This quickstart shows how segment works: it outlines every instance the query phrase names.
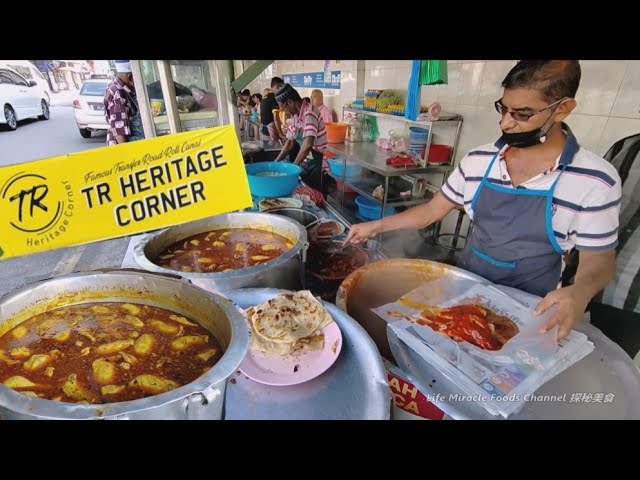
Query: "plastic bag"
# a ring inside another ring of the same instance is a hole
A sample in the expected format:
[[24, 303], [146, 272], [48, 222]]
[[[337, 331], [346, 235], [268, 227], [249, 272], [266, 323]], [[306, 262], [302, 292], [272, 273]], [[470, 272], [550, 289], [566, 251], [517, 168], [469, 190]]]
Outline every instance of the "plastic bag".
[[191, 90], [194, 98], [200, 107], [205, 108], [217, 108], [217, 99], [215, 94], [199, 88], [195, 86], [191, 86]]
[[[550, 359], [557, 350], [557, 330], [552, 330], [540, 335], [539, 330], [553, 313], [551, 309], [540, 316], [535, 315], [532, 308], [526, 307], [492, 286], [478, 284], [460, 296], [438, 304], [438, 307], [445, 308], [459, 305], [472, 304], [483, 306], [508, 317], [518, 326], [519, 332], [505, 343], [500, 350], [493, 351], [484, 349], [467, 342], [458, 342], [443, 333], [437, 332], [427, 326], [417, 326], [420, 336], [442, 354], [452, 359], [455, 365], [460, 352], [465, 352], [482, 362], [487, 363], [487, 368], [492, 368], [493, 363], [500, 365], [522, 361], [531, 363], [534, 368], [542, 368], [544, 363]], [[403, 297], [399, 302], [376, 309], [377, 314], [388, 315], [388, 311], [393, 310], [413, 316], [419, 313], [420, 309], [406, 306], [429, 305], [429, 292], [433, 285], [419, 287]]]
[[[394, 302], [372, 310], [387, 321], [396, 335], [442, 373], [464, 393], [474, 397], [491, 414], [507, 416], [523, 405], [526, 394], [531, 393], [541, 385], [557, 359], [557, 326], [543, 334], [538, 333], [540, 328], [555, 311], [551, 310], [540, 316], [533, 315], [533, 307], [525, 306], [489, 284], [476, 284], [455, 298], [444, 300], [448, 288], [446, 282], [433, 281], [416, 289]], [[511, 338], [498, 350], [492, 351], [484, 349], [465, 341], [459, 342], [440, 332], [417, 323], [422, 311], [436, 305], [442, 308], [467, 304], [474, 304], [489, 308], [498, 314], [507, 316], [518, 326], [519, 332]]]
[[193, 96], [189, 95], [181, 95], [177, 97], [177, 102], [178, 108], [180, 112], [190, 112], [197, 111], [199, 108], [198, 104]]

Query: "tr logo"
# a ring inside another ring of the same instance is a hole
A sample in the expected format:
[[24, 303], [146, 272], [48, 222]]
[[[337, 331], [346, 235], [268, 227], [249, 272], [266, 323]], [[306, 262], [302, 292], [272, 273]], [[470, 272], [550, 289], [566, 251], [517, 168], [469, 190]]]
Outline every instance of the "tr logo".
[[34, 174], [27, 174], [22, 172], [9, 179], [2, 188], [1, 197], [3, 201], [8, 201], [11, 206], [13, 219], [10, 223], [14, 228], [23, 232], [31, 233], [47, 231], [61, 218], [63, 202], [52, 200], [49, 195], [50, 191], [45, 176]]

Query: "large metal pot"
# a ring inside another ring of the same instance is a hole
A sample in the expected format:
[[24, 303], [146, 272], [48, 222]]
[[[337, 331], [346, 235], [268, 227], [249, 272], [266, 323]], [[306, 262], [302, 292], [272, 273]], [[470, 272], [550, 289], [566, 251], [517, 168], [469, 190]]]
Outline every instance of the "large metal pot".
[[287, 207], [281, 207], [277, 208], [266, 210], [266, 213], [279, 215], [287, 217], [292, 219], [296, 221], [306, 228], [311, 224], [316, 222], [320, 219], [316, 214], [307, 210], [301, 208]]
[[[206, 288], [217, 290], [224, 293], [234, 289], [248, 287], [266, 287], [290, 289], [299, 289], [302, 285], [307, 246], [307, 232], [298, 222], [282, 216], [266, 213], [241, 212], [224, 214], [172, 227], [144, 237], [134, 250], [134, 259], [139, 266], [146, 270], [183, 276]], [[207, 231], [226, 228], [256, 228], [273, 232], [284, 236], [294, 244], [291, 249], [278, 257], [259, 265], [226, 272], [183, 272], [158, 266], [153, 261], [165, 248], [182, 239]]]
[[360, 323], [374, 341], [383, 357], [389, 359], [393, 359], [387, 336], [387, 323], [371, 309], [394, 301], [420, 285], [440, 278], [447, 274], [450, 269], [456, 269], [433, 261], [418, 259], [388, 259], [369, 264], [351, 273], [340, 285], [336, 298], [336, 305]]
[[24, 287], [0, 299], [0, 335], [31, 317], [61, 306], [101, 301], [133, 302], [164, 308], [193, 319], [214, 335], [225, 351], [221, 359], [209, 370], [193, 382], [171, 391], [137, 400], [99, 405], [87, 405], [67, 403], [28, 397], [0, 384], [0, 416], [6, 419], [221, 419], [227, 378], [238, 368], [248, 350], [249, 336], [247, 323], [232, 302], [227, 299], [204, 291], [183, 280], [144, 272], [112, 271], [103, 273], [76, 273], [47, 280]]

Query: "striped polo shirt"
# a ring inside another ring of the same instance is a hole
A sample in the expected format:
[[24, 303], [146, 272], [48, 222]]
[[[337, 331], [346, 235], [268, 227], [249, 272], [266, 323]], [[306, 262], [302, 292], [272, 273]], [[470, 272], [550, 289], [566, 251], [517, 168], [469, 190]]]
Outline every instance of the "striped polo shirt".
[[[580, 147], [568, 127], [563, 125], [567, 137], [563, 151], [552, 168], [526, 181], [516, 188], [548, 190], [560, 175], [553, 194], [552, 225], [556, 239], [564, 252], [572, 249], [597, 251], [614, 249], [618, 243], [619, 216], [621, 201], [621, 180], [614, 166], [592, 152]], [[472, 201], [482, 179], [494, 156], [499, 154], [488, 175], [487, 181], [508, 188], [514, 188], [507, 167], [504, 155], [509, 146], [498, 143], [484, 145], [470, 151], [461, 161], [442, 187], [441, 192], [448, 200], [458, 205], [463, 205], [468, 215], [473, 219]]]
[[301, 130], [303, 139], [310, 136], [314, 137], [314, 144], [312, 148], [320, 152], [325, 152], [327, 145], [327, 136], [325, 124], [318, 109], [305, 102], [302, 106], [301, 111], [292, 118], [287, 124], [287, 129], [286, 138], [292, 140], [296, 140], [296, 134]]

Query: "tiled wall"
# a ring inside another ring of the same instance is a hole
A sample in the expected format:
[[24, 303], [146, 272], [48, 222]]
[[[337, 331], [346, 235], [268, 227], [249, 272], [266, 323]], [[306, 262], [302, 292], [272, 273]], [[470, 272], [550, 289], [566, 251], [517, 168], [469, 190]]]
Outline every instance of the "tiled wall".
[[[601, 155], [617, 140], [631, 134], [640, 132], [640, 60], [585, 60], [581, 62], [582, 78], [577, 98], [578, 105], [567, 121], [583, 146]], [[501, 96], [501, 81], [516, 62], [515, 60], [492, 61], [476, 60], [449, 60], [448, 65], [449, 84], [422, 87], [422, 104], [439, 101], [445, 110], [461, 114], [464, 119], [457, 156], [457, 160], [471, 148], [491, 141], [499, 136], [498, 118], [492, 103]], [[407, 60], [366, 60], [365, 65], [365, 88], [398, 88], [406, 91], [409, 79], [411, 62]], [[356, 98], [356, 60], [331, 61], [332, 70], [342, 70], [342, 90], [325, 90], [325, 103], [339, 115], [343, 104]], [[253, 91], [261, 91], [269, 83], [272, 76], [287, 73], [322, 71], [325, 62], [321, 60], [305, 60], [283, 61], [278, 60], [248, 87]], [[398, 126], [397, 122], [379, 121], [380, 134], [384, 136], [389, 130]], [[450, 131], [435, 130], [436, 142], [441, 134], [447, 142]], [[311, 89], [300, 89], [301, 95], [308, 96]]]
[[[567, 120], [579, 141], [584, 147], [603, 155], [614, 142], [628, 135], [640, 132], [640, 61], [636, 60], [585, 60], [581, 61], [582, 77], [577, 97], [578, 106]], [[515, 60], [493, 61], [460, 60], [448, 62], [449, 84], [422, 87], [422, 104], [439, 101], [445, 110], [463, 115], [464, 121], [457, 158], [475, 146], [487, 143], [499, 136], [498, 119], [492, 103], [501, 96], [501, 81], [515, 64]], [[406, 88], [409, 77], [410, 60], [396, 61], [366, 61], [365, 88]]]

